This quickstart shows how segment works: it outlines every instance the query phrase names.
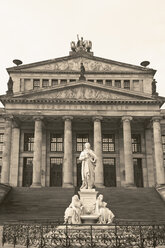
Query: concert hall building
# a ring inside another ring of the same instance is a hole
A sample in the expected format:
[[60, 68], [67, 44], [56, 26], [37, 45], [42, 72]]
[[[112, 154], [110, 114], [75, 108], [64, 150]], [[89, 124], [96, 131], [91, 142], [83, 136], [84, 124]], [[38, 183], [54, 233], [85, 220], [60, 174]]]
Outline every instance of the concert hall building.
[[1, 95], [0, 99], [4, 107], [0, 109], [0, 161], [1, 183], [10, 185], [14, 187], [75, 187], [81, 185], [81, 164], [79, 160], [79, 156], [86, 142], [90, 143], [97, 156], [97, 160], [95, 172], [96, 187], [122, 187], [126, 186], [145, 187], [153, 187], [157, 185], [165, 184], [165, 110], [161, 110], [165, 98], [158, 95], [156, 91], [156, 82], [154, 78], [156, 70], [147, 67], [128, 64], [94, 56], [92, 52], [80, 43], [75, 49], [72, 43], [72, 50], [68, 56], [34, 63], [15, 66], [7, 69], [9, 75], [8, 90], [5, 95]]

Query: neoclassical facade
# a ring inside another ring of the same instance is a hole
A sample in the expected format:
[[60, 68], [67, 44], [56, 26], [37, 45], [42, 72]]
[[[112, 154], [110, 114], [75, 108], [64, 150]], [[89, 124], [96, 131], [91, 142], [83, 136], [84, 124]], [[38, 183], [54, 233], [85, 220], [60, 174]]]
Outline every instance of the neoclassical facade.
[[1, 183], [8, 184], [15, 187], [75, 187], [81, 185], [81, 164], [78, 158], [86, 142], [90, 142], [92, 148], [98, 156], [95, 174], [96, 187], [121, 187], [126, 186], [151, 187], [165, 183], [165, 118], [165, 111], [161, 110], [165, 98], [159, 96], [156, 91], [155, 70], [141, 66], [136, 66], [101, 58], [94, 56], [90, 49], [86, 50], [80, 45], [80, 49], [72, 49], [69, 56], [30, 64], [12, 67], [7, 69], [9, 75], [8, 90], [5, 95], [0, 96], [0, 100], [4, 106], [0, 112], [0, 153]]

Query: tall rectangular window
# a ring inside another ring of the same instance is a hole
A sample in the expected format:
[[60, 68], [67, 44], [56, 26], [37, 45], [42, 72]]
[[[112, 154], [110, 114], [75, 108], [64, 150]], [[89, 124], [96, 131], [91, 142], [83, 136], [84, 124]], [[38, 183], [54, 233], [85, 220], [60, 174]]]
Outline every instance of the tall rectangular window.
[[103, 152], [114, 152], [115, 150], [115, 135], [113, 134], [103, 134], [102, 141], [102, 148]]
[[0, 152], [4, 151], [3, 150], [3, 146], [4, 138], [4, 134], [2, 133], [0, 133]]
[[124, 89], [130, 89], [130, 80], [124, 80]]
[[24, 151], [31, 151], [31, 153], [34, 149], [34, 133], [25, 133], [24, 136]]
[[42, 87], [45, 88], [49, 87], [49, 79], [43, 79], [42, 82]]
[[84, 144], [90, 141], [89, 140], [88, 134], [77, 134], [76, 141], [76, 149], [79, 153], [80, 152], [84, 149]]
[[140, 153], [141, 151], [141, 135], [139, 134], [132, 134], [132, 149], [133, 153]]
[[52, 79], [51, 82], [51, 86], [57, 86], [58, 84], [58, 79]]
[[50, 136], [50, 151], [57, 152], [62, 152], [63, 150], [63, 138], [61, 134], [57, 134], [51, 133]]
[[162, 141], [163, 153], [165, 153], [165, 135], [162, 135]]
[[106, 80], [105, 83], [107, 86], [112, 86], [112, 80]]
[[40, 87], [40, 79], [33, 79], [33, 89], [39, 89]]
[[115, 80], [115, 87], [120, 88], [121, 88], [121, 80]]

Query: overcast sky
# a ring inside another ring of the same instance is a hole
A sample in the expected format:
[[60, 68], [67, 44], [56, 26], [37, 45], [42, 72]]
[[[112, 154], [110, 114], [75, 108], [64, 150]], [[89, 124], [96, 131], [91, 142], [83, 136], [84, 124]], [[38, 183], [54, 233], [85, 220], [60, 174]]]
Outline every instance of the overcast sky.
[[77, 34], [93, 42], [93, 49], [94, 55], [105, 58], [137, 65], [144, 60], [150, 61], [150, 67], [157, 70], [155, 77], [158, 83], [157, 88], [160, 95], [165, 97], [165, 61], [165, 0], [0, 0], [0, 81], [1, 85], [0, 90], [0, 94], [4, 94], [7, 89], [8, 75], [5, 68], [13, 66], [12, 60], [17, 58], [22, 60], [24, 64], [65, 56], [69, 54], [70, 46], [70, 41], [76, 40]]

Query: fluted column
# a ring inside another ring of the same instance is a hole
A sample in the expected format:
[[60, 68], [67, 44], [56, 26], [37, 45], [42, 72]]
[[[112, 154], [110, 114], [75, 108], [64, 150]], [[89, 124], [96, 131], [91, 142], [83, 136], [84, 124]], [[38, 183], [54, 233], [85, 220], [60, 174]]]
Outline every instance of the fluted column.
[[93, 118], [94, 124], [94, 151], [97, 157], [97, 159], [95, 171], [95, 186], [100, 187], [104, 187], [104, 180], [103, 169], [102, 146], [102, 136], [101, 123], [102, 117], [95, 117]]
[[162, 143], [161, 134], [160, 117], [154, 117], [152, 118], [153, 122], [153, 128], [154, 146], [155, 161], [156, 173], [156, 181], [158, 185], [164, 184], [165, 182], [165, 173], [163, 165], [163, 152]]
[[64, 152], [63, 169], [63, 187], [68, 188], [73, 187], [73, 168], [72, 163], [73, 165], [72, 152], [73, 154], [72, 147], [72, 119], [74, 119], [70, 116], [65, 116], [63, 117], [64, 121]]
[[13, 117], [11, 116], [5, 116], [5, 128], [4, 139], [4, 143], [2, 159], [2, 168], [1, 183], [5, 184], [9, 184], [10, 168], [10, 163], [11, 149], [12, 131], [12, 123]]
[[122, 116], [123, 126], [123, 130], [124, 148], [124, 155], [125, 173], [125, 181], [127, 186], [133, 186], [134, 184], [134, 174], [133, 163], [132, 146], [131, 128], [131, 123], [132, 117], [130, 116], [124, 116], [123, 118]]
[[43, 117], [39, 116], [41, 117], [34, 117], [35, 123], [34, 143], [34, 148], [33, 165], [33, 176], [32, 183], [31, 187], [41, 187], [41, 173], [42, 155], [42, 121]]

